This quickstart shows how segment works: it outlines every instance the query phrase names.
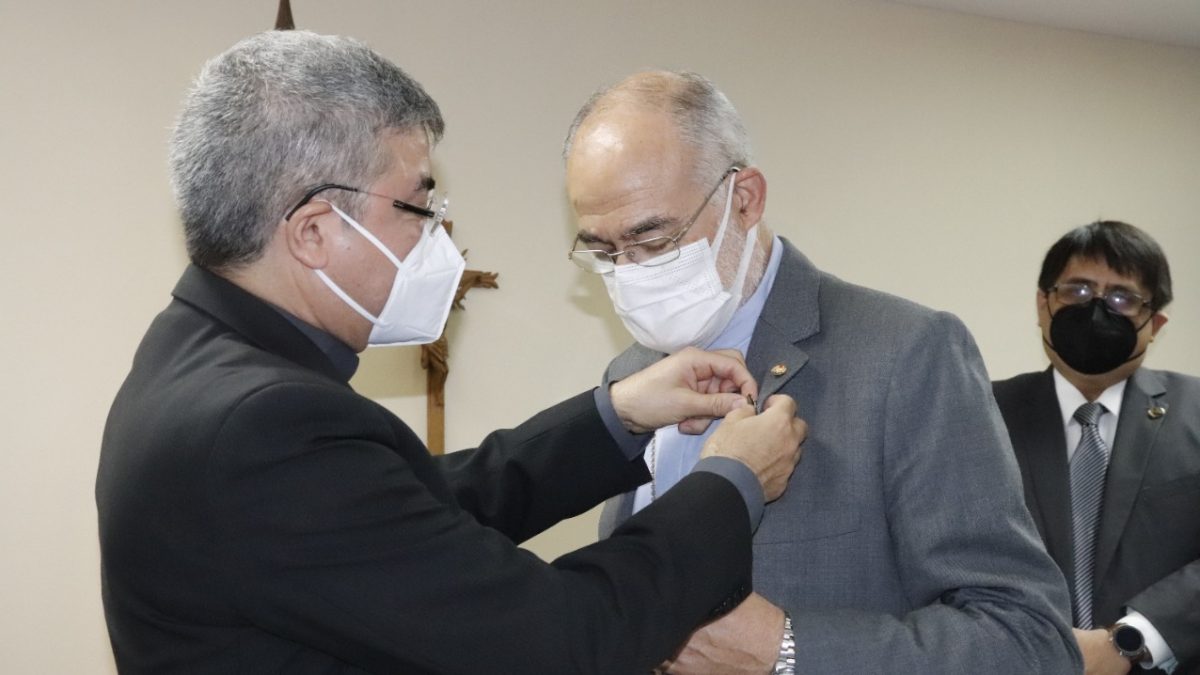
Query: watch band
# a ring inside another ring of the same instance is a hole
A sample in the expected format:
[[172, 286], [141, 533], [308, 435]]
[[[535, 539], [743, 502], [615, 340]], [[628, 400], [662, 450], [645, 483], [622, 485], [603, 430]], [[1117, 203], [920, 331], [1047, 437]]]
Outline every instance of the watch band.
[[772, 671], [773, 675], [796, 675], [796, 647], [791, 615], [784, 611], [784, 628], [777, 660]]

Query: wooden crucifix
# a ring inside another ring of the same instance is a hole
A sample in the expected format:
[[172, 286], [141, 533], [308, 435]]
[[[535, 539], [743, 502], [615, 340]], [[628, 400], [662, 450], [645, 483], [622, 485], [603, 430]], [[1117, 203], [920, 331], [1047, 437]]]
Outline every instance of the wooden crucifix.
[[[449, 357], [447, 340], [444, 332], [434, 343], [421, 346], [421, 366], [426, 370], [427, 390], [427, 446], [432, 454], [439, 455], [445, 452], [445, 402], [444, 389], [449, 371]], [[462, 303], [469, 291], [474, 288], [498, 288], [497, 273], [466, 269], [463, 274], [453, 300], [452, 309], [465, 309]], [[453, 225], [452, 221], [447, 220], [442, 223], [448, 235], [452, 232]], [[461, 252], [466, 257], [467, 251]]]

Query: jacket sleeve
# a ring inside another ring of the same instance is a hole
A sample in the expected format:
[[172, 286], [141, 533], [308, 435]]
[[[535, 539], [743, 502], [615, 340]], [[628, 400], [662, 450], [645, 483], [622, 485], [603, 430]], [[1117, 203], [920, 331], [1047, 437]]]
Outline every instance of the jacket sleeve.
[[1017, 467], [976, 346], [963, 324], [949, 314], [934, 314], [901, 340], [893, 357], [883, 418], [872, 422], [884, 425], [885, 505], [899, 571], [897, 581], [917, 609], [902, 617], [854, 610], [825, 610], [789, 607], [797, 635], [810, 644], [825, 645], [812, 672], [903, 672], [952, 675], [958, 673], [1080, 673], [1083, 667], [1069, 627], [1069, 600], [1064, 579], [1040, 542], [1023, 502]]
[[480, 522], [501, 531], [517, 542], [526, 540], [563, 519], [579, 515], [612, 495], [631, 490], [650, 478], [644, 462], [628, 460], [617, 447], [597, 410], [591, 393], [584, 393], [543, 411], [519, 426], [490, 433], [478, 449], [454, 452], [435, 458], [458, 503]]
[[[274, 384], [249, 396], [234, 408], [216, 438], [207, 478], [217, 571], [232, 590], [227, 601], [248, 624], [372, 672], [441, 673], [517, 672], [590, 673], [643, 673], [669, 655], [695, 625], [745, 595], [750, 575], [750, 534], [745, 506], [733, 485], [715, 475], [690, 476], [672, 494], [624, 525], [614, 537], [547, 563], [517, 547], [506, 533], [485, 524], [459, 506], [419, 441], [400, 438], [381, 410], [350, 392], [336, 394], [312, 384]], [[512, 483], [497, 490], [456, 487], [477, 514], [518, 535], [533, 531], [592, 497], [566, 497], [531, 486], [561, 470], [532, 463], [535, 468], [470, 469]], [[547, 460], [570, 451], [574, 440], [541, 423], [485, 444], [502, 456], [506, 445], [548, 452]], [[510, 497], [526, 502], [514, 509], [503, 504]]]
[[[1140, 592], [1127, 603], [1129, 607], [1142, 613], [1162, 636], [1185, 673], [1191, 673], [1193, 668], [1200, 672], [1200, 559], [1191, 562]], [[1200, 490], [1193, 476], [1191, 490]]]

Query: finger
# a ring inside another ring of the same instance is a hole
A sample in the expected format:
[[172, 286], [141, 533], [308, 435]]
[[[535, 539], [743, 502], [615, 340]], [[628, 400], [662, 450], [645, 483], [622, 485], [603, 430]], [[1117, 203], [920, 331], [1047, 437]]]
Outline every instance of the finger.
[[704, 433], [713, 422], [713, 418], [689, 418], [679, 423], [678, 428], [681, 433], [689, 435], [699, 435]]
[[698, 379], [718, 378], [731, 381], [742, 394], [749, 394], [756, 397], [758, 392], [757, 384], [745, 365], [744, 359], [740, 353], [735, 350], [721, 350], [714, 352], [708, 352], [698, 351], [691, 355], [693, 371]]
[[732, 407], [724, 416], [724, 420], [734, 422], [755, 416], [756, 412], [753, 406], [748, 403], [740, 394], [725, 394], [724, 396], [731, 396], [737, 399], [732, 403]]
[[732, 380], [718, 377], [715, 377], [697, 381], [696, 385], [690, 388], [703, 393], [739, 393], [739, 387], [737, 383]]
[[753, 414], [753, 409], [743, 395], [739, 393], [718, 393], [705, 396], [708, 409], [694, 416], [699, 417], [722, 418], [737, 410], [749, 408], [749, 413]]
[[745, 366], [745, 358], [741, 351], [734, 349], [721, 349], [712, 351], [709, 353], [722, 355], [731, 358]]
[[776, 414], [781, 413], [793, 417], [796, 415], [797, 407], [794, 399], [788, 395], [782, 394], [771, 395], [764, 403], [763, 408], [764, 413], [778, 407]]
[[800, 440], [799, 442], [802, 443], [806, 440], [808, 433], [808, 424], [802, 419], [797, 417], [793, 419], [793, 433], [797, 434]]

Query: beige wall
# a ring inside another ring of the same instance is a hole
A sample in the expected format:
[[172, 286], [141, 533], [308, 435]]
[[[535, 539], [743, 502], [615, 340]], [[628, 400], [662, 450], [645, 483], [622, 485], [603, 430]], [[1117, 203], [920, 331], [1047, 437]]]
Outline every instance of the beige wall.
[[[449, 124], [437, 178], [451, 189], [457, 237], [473, 267], [500, 272], [501, 291], [476, 291], [451, 323], [453, 373], [448, 386], [448, 445], [459, 448], [597, 381], [604, 364], [628, 339], [608, 313], [602, 287], [563, 259], [572, 231], [561, 187], [560, 138], [576, 107], [595, 86], [643, 66], [687, 67], [710, 75], [727, 91], [746, 118], [770, 184], [769, 221], [821, 266], [849, 280], [879, 287], [958, 314], [972, 328], [995, 377], [1044, 367], [1034, 322], [1034, 280], [1042, 252], [1065, 229], [1100, 216], [1130, 220], [1157, 236], [1175, 263], [1177, 300], [1170, 325], [1149, 356], [1149, 365], [1200, 374], [1200, 270], [1193, 262], [1200, 250], [1200, 52], [869, 1], [715, 2], [617, 0], [411, 3], [296, 1], [293, 8], [302, 27], [359, 36], [408, 69], [442, 104]], [[3, 308], [3, 428], [8, 439], [0, 464], [1, 671], [107, 674], [112, 667], [100, 606], [92, 483], [105, 413], [147, 322], [162, 306], [185, 261], [165, 174], [165, 139], [181, 95], [203, 60], [274, 20], [272, 1], [64, 3], [0, 1], [0, 184], [4, 185]], [[356, 386], [392, 407], [423, 434], [423, 385], [413, 349], [368, 352]], [[535, 540], [534, 549], [548, 557], [591, 540], [595, 517], [587, 516]]]

